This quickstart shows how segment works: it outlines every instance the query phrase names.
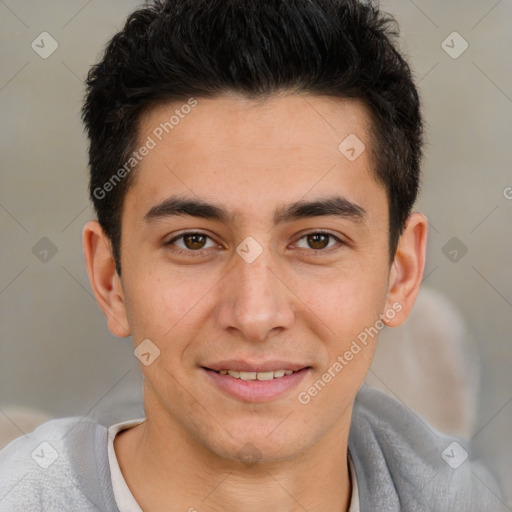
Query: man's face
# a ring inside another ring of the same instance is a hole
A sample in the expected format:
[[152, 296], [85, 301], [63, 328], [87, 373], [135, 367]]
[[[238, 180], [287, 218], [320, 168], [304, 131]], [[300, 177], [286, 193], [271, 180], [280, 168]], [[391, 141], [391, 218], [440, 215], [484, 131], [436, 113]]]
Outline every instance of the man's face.
[[[366, 346], [359, 341], [360, 350], [347, 360], [344, 356], [364, 330], [375, 325], [390, 306], [386, 303], [388, 288], [388, 204], [384, 186], [375, 180], [368, 149], [353, 161], [350, 147], [340, 151], [339, 144], [352, 133], [369, 148], [367, 113], [359, 103], [315, 96], [284, 95], [259, 104], [231, 94], [202, 100], [159, 141], [154, 130], [171, 117], [181, 104], [162, 105], [152, 110], [142, 119], [140, 143], [150, 135], [156, 144], [137, 166], [135, 179], [126, 196], [122, 216], [122, 285], [127, 315], [135, 346], [148, 339], [161, 351], [150, 365], [140, 364], [145, 378], [145, 403], [147, 418], [162, 431], [178, 432], [190, 442], [223, 457], [234, 458], [253, 450], [253, 457], [269, 460], [290, 458], [307, 450], [322, 439], [347, 434], [352, 402], [369, 368], [377, 336], [367, 336]], [[209, 203], [226, 211], [226, 219], [173, 213], [172, 197]], [[340, 198], [341, 210], [324, 216], [312, 209], [275, 218], [291, 205]], [[250, 372], [239, 379], [220, 370]], [[323, 386], [317, 383], [317, 393], [309, 390], [324, 375]], [[280, 370], [301, 370], [282, 377]]]

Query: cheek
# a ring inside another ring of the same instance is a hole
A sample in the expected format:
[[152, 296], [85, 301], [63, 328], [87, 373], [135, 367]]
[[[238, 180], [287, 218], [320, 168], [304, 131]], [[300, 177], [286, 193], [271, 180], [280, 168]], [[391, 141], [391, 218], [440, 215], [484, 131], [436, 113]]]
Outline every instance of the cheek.
[[342, 346], [366, 328], [375, 324], [383, 310], [386, 301], [387, 285], [387, 274], [384, 268], [365, 266], [365, 268], [353, 268], [349, 270], [342, 270], [335, 275], [325, 279], [302, 283], [300, 296], [324, 326], [328, 336], [336, 346]]
[[200, 280], [190, 281], [182, 281], [177, 275], [168, 276], [156, 270], [141, 272], [133, 272], [127, 275], [133, 276], [125, 287], [126, 307], [135, 342], [143, 338], [147, 338], [164, 341], [169, 338], [176, 329], [182, 329], [188, 317], [198, 301], [208, 289]]

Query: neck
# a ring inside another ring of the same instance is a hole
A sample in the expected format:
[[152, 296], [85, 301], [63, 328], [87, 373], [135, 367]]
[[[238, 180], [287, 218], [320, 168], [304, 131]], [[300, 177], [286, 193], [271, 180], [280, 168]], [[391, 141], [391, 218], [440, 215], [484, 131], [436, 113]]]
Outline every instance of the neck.
[[158, 417], [147, 416], [144, 423], [120, 433], [115, 438], [114, 446], [121, 470], [129, 488], [142, 509], [146, 512], [168, 509], [201, 512], [230, 511], [259, 512], [263, 510], [279, 510], [285, 512], [347, 512], [351, 497], [351, 486], [347, 458], [348, 425], [344, 429], [335, 428], [304, 453], [287, 460], [256, 462], [243, 462], [222, 457], [190, 438], [178, 428], [169, 430], [168, 425], [158, 421]]

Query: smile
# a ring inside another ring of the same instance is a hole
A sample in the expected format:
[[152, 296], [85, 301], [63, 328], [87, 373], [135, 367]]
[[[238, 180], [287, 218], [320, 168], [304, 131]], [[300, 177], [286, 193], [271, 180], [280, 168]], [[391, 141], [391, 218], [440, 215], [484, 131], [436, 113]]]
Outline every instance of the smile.
[[250, 365], [238, 365], [246, 368], [234, 370], [222, 365], [215, 369], [204, 367], [202, 369], [215, 387], [224, 394], [244, 402], [268, 402], [283, 397], [299, 386], [300, 382], [313, 370], [310, 366], [284, 369], [276, 364], [274, 371], [268, 368], [257, 368], [261, 371], [251, 371]]
[[247, 381], [252, 380], [266, 381], [290, 375], [295, 372], [292, 370], [280, 370], [261, 372], [235, 371], [237, 370], [220, 370], [218, 373], [221, 375], [228, 375], [234, 378], [243, 380]]

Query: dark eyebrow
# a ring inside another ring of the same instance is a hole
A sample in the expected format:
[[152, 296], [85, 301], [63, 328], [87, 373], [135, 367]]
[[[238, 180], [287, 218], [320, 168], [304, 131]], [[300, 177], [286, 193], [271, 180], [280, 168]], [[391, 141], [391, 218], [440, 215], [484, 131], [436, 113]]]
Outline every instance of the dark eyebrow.
[[366, 210], [358, 204], [352, 202], [341, 196], [334, 196], [309, 202], [303, 201], [299, 201], [286, 206], [275, 213], [274, 218], [274, 224], [306, 218], [321, 216], [337, 216], [355, 221], [363, 221], [366, 217]]
[[[363, 221], [366, 217], [366, 211], [363, 207], [340, 196], [334, 196], [310, 201], [299, 201], [280, 208], [275, 212], [273, 219], [275, 224], [301, 219], [320, 216], [337, 216], [356, 221]], [[234, 220], [234, 215], [230, 213], [223, 207], [198, 199], [191, 199], [184, 197], [171, 197], [150, 209], [144, 216], [144, 220], [148, 221], [159, 218], [174, 216], [185, 215], [229, 223]]]
[[224, 208], [202, 200], [192, 199], [184, 197], [170, 197], [159, 204], [151, 208], [144, 216], [144, 220], [148, 221], [159, 218], [172, 216], [185, 215], [214, 220], [218, 220], [227, 223], [233, 220], [233, 216]]

